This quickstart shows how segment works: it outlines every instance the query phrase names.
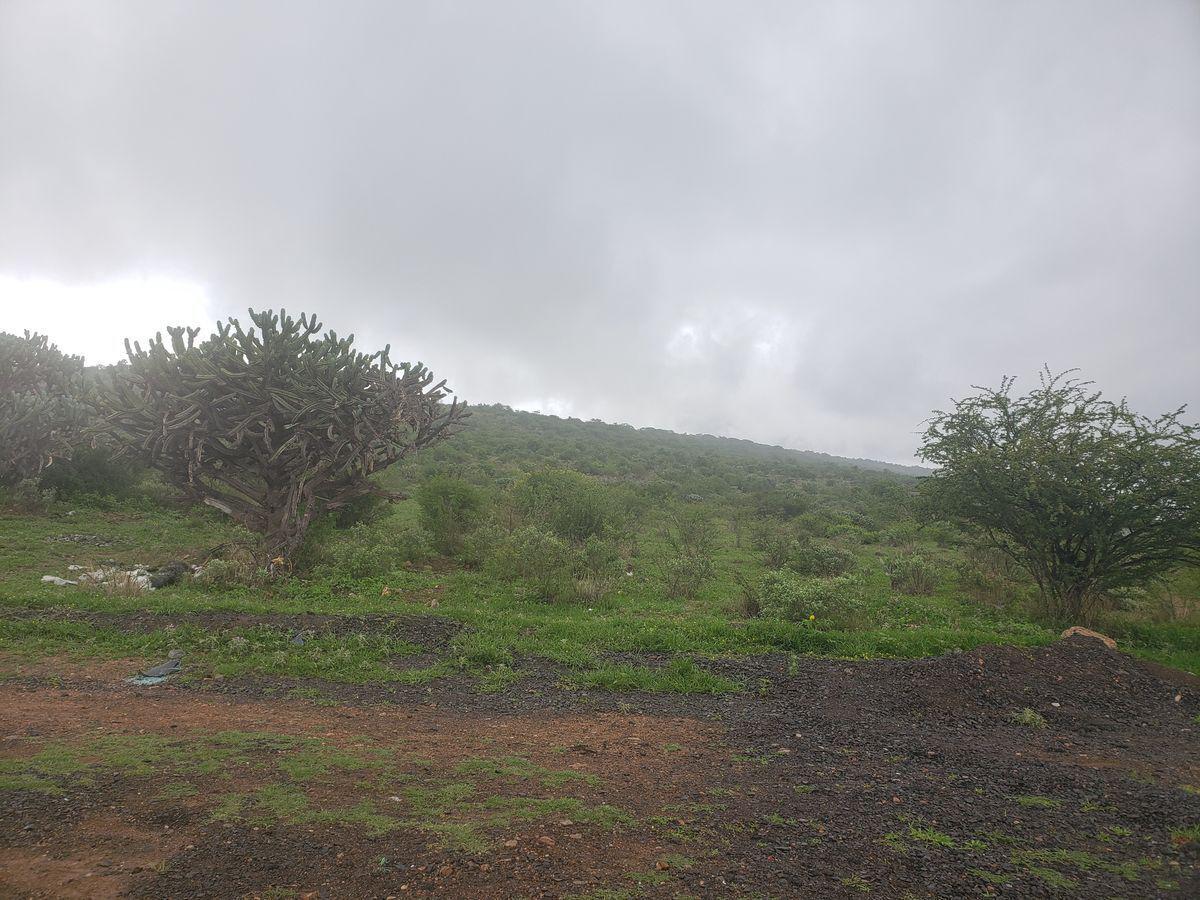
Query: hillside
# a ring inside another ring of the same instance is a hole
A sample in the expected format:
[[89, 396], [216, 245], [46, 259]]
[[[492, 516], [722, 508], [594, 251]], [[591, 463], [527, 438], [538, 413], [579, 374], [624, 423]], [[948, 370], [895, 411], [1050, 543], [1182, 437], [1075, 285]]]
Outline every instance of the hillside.
[[914, 476], [926, 475], [932, 470], [919, 466], [840, 457], [814, 451], [789, 449], [746, 440], [702, 434], [681, 434], [666, 430], [567, 418], [516, 410], [500, 404], [473, 406], [468, 428], [453, 441], [430, 450], [425, 460], [469, 466], [487, 457], [503, 459], [525, 470], [548, 465], [560, 465], [589, 475], [637, 480], [653, 475], [680, 484], [691, 480], [695, 472], [716, 464], [727, 467], [731, 475], [772, 472], [779, 477], [810, 477], [830, 473], [846, 476], [846, 469]]
[[300, 553], [266, 573], [256, 538], [210, 508], [186, 504], [155, 475], [84, 452], [0, 503], [0, 719], [14, 723], [0, 753], [0, 893], [16, 896], [418, 896], [624, 898], [695, 896], [901, 896], [916, 883], [935, 896], [1195, 896], [1200, 849], [1200, 808], [1195, 789], [1199, 684], [1200, 661], [1197, 572], [1180, 571], [1168, 585], [1112, 598], [1098, 626], [1119, 640], [1119, 653], [1085, 637], [1058, 641], [1059, 629], [1039, 619], [1030, 578], [962, 532], [922, 514], [915, 477], [890, 467], [706, 436], [690, 436], [481, 407], [461, 434], [377, 476], [408, 499], [356, 505], [318, 521]]

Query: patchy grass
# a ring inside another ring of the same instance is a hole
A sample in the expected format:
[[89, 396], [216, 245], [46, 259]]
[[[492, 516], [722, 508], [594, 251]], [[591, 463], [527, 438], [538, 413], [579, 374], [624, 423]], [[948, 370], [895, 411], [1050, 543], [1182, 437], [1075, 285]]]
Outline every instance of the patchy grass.
[[953, 848], [957, 845], [952, 837], [933, 828], [910, 826], [908, 833], [909, 839], [947, 848]]
[[[520, 757], [464, 760], [453, 767], [450, 780], [434, 776], [425, 761], [401, 758], [385, 747], [346, 748], [322, 740], [264, 732], [228, 731], [209, 736], [97, 735], [71, 744], [60, 741], [46, 742], [28, 756], [0, 761], [0, 790], [62, 795], [74, 787], [93, 783], [101, 774], [163, 779], [154, 794], [157, 800], [204, 799], [210, 820], [251, 824], [319, 824], [361, 828], [376, 836], [404, 827], [426, 832], [437, 845], [475, 853], [486, 849], [490, 832], [516, 823], [568, 817], [577, 824], [606, 830], [635, 824], [632, 816], [611, 804], [590, 804], [576, 797], [530, 792], [530, 787], [552, 792], [571, 785], [600, 787], [600, 779], [588, 773], [544, 768]], [[240, 782], [261, 781], [249, 790], [212, 791], [212, 779], [227, 780], [236, 773]], [[314, 799], [313, 789], [323, 783], [336, 784], [340, 805]], [[483, 781], [511, 783], [516, 792], [492, 793], [480, 788]], [[367, 773], [369, 779], [347, 780]]]
[[1028, 808], [1051, 809], [1059, 808], [1063, 804], [1059, 800], [1042, 796], [1034, 795], [1020, 795], [1013, 798], [1019, 805]]

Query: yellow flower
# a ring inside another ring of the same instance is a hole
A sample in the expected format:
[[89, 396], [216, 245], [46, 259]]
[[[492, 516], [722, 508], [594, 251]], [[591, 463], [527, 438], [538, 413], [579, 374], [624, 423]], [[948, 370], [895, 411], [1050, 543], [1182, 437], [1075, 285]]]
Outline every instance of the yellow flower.
[[808, 617], [810, 621], [814, 621], [815, 619], [815, 614], [810, 614], [810, 616]]

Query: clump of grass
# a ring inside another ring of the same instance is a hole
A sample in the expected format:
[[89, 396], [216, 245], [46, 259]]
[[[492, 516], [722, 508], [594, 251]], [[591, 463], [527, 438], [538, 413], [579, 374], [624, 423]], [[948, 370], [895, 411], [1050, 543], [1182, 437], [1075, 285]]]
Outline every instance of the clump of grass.
[[1046, 728], [1047, 722], [1043, 715], [1031, 708], [1026, 707], [1010, 714], [1008, 718], [1011, 723], [1031, 728]]
[[1192, 825], [1172, 828], [1171, 832], [1172, 841], [1178, 845], [1187, 844], [1200, 841], [1200, 825]]
[[1061, 807], [1061, 801], [1051, 798], [1035, 795], [1020, 795], [1013, 798], [1019, 805], [1029, 808], [1036, 808], [1049, 809]]
[[935, 829], [915, 826], [910, 826], [908, 835], [911, 839], [947, 848], [953, 848], [957, 845], [952, 837]]
[[850, 875], [840, 879], [840, 883], [847, 888], [865, 893], [869, 893], [872, 885], [859, 875]]

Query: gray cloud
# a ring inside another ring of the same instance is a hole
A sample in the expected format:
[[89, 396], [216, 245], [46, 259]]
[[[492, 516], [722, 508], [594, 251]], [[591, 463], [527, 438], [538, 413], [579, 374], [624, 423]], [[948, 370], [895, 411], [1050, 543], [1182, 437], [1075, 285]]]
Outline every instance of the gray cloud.
[[[69, 3], [9, 1], [0, 7], [0, 275], [92, 284], [148, 273], [202, 283], [222, 314], [266, 304], [318, 310], [328, 325], [428, 362], [469, 400], [533, 405], [575, 415], [726, 434], [840, 453], [909, 460], [925, 414], [974, 383], [1071, 365], [1150, 412], [1198, 399], [1200, 352], [1200, 7], [1190, 2], [640, 3]], [[0, 329], [22, 327], [20, 302], [0, 298]], [[129, 322], [129, 333], [149, 333], [171, 318]]]

